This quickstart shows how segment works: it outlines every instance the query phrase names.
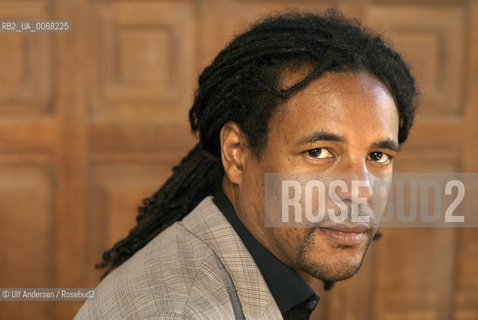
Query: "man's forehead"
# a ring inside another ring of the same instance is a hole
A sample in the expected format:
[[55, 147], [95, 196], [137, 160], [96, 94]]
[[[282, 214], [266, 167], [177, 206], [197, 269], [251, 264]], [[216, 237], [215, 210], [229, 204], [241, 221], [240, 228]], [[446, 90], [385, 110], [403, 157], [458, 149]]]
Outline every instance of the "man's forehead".
[[306, 87], [301, 89], [295, 94], [290, 96], [285, 104], [280, 107], [273, 120], [284, 132], [288, 131], [296, 138], [305, 131], [327, 131], [339, 135], [343, 135], [353, 127], [362, 132], [362, 126], [368, 126], [364, 130], [369, 129], [372, 124], [375, 133], [385, 132], [389, 133], [387, 139], [394, 139], [398, 133], [398, 112], [393, 98], [386, 87], [376, 77], [365, 72], [341, 72], [339, 73], [327, 73], [310, 82]]

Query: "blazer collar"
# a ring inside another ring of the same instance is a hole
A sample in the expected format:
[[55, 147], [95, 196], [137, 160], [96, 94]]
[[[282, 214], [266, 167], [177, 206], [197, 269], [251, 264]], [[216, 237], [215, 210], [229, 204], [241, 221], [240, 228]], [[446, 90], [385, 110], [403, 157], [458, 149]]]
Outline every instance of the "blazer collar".
[[242, 308], [245, 317], [255, 319], [281, 319], [282, 315], [261, 274], [253, 259], [245, 246], [233, 228], [214, 203], [211, 197], [206, 197], [195, 209], [181, 221], [185, 228], [207, 244], [216, 254], [226, 268], [235, 286]]

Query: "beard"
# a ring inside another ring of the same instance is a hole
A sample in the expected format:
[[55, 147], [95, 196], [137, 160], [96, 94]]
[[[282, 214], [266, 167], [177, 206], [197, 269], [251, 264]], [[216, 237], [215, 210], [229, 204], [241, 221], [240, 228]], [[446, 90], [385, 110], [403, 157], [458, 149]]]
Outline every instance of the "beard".
[[[316, 259], [312, 259], [312, 256], [316, 241], [314, 235], [316, 232], [320, 232], [319, 228], [312, 228], [306, 231], [301, 244], [298, 249], [297, 258], [298, 268], [315, 278], [320, 280], [336, 282], [348, 279], [355, 275], [359, 270], [363, 262], [364, 257], [372, 239], [375, 230], [371, 229], [366, 232], [366, 242], [365, 247], [359, 261], [345, 261], [341, 263], [334, 263], [330, 261], [331, 257], [323, 256]], [[357, 249], [350, 246], [342, 245], [336, 245], [335, 249], [346, 253], [347, 250], [351, 251]]]

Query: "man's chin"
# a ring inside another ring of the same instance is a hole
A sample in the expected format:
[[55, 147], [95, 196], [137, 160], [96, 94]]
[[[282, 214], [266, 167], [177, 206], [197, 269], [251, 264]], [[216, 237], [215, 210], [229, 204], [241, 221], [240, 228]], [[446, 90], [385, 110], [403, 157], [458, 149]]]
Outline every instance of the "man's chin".
[[315, 278], [326, 281], [340, 281], [348, 279], [354, 276], [360, 269], [367, 250], [368, 246], [364, 248], [359, 248], [355, 247], [351, 248], [329, 248], [326, 254], [314, 255], [312, 250], [301, 256], [298, 260], [300, 268], [306, 273]]
[[345, 280], [350, 278], [354, 276], [359, 270], [361, 266], [363, 259], [358, 263], [352, 263], [330, 264], [327, 263], [323, 264], [306, 264], [299, 266], [304, 272], [317, 279], [327, 281], [331, 281], [335, 282]]

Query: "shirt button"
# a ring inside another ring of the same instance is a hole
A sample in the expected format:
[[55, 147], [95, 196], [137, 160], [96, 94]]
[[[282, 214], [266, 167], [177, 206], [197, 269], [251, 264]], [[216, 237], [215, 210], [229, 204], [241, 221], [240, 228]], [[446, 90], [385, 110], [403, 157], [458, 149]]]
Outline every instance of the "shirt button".
[[318, 301], [316, 300], [310, 300], [312, 301], [308, 301], [306, 304], [306, 309], [310, 310], [314, 310], [317, 305]]

